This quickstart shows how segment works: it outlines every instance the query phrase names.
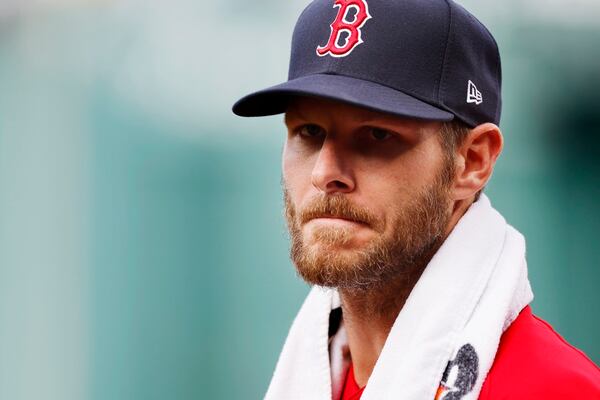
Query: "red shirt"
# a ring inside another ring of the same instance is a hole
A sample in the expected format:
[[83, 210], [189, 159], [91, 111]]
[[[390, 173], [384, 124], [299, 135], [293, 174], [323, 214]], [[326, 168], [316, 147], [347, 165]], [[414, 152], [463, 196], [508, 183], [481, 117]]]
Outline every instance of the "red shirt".
[[[537, 399], [552, 400], [591, 399], [600, 400], [600, 369], [580, 351], [569, 344], [553, 330], [550, 325], [532, 314], [528, 305], [502, 336], [495, 359], [481, 390], [479, 400], [528, 400]], [[347, 374], [341, 400], [359, 400], [364, 390], [356, 385], [352, 364]]]
[[365, 388], [360, 388], [356, 382], [353, 370], [353, 365], [351, 364], [349, 368], [346, 376], [344, 385], [342, 393], [340, 400], [359, 400]]
[[526, 399], [561, 400], [566, 399], [591, 399], [600, 400], [600, 369], [579, 350], [573, 347], [554, 331], [550, 325], [532, 314], [528, 305], [501, 338], [497, 354], [480, 393], [479, 400]]

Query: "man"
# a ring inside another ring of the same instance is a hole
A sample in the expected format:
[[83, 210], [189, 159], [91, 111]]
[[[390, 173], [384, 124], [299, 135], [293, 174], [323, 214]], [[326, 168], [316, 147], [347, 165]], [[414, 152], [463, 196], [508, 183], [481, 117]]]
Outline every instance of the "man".
[[292, 326], [266, 397], [270, 399], [600, 399], [600, 371], [587, 357], [563, 341], [547, 324], [532, 315], [528, 304], [533, 298], [527, 276], [524, 238], [503, 220], [482, 193], [504, 144], [499, 125], [501, 107], [500, 88], [500, 58], [495, 41], [484, 25], [451, 0], [315, 0], [302, 12], [293, 34], [289, 81], [242, 98], [232, 108], [237, 115], [254, 116], [284, 113], [288, 133], [283, 155], [283, 178], [287, 220], [292, 242], [291, 255], [301, 277], [314, 286]]

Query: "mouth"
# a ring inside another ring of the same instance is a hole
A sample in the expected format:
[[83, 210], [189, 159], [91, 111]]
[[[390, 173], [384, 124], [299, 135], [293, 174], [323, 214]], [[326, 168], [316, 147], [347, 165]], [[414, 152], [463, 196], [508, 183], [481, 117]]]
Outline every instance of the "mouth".
[[324, 222], [336, 223], [349, 224], [347, 223], [367, 226], [369, 225], [365, 222], [347, 217], [338, 215], [324, 214], [323, 215], [315, 216], [306, 222], [318, 221], [317, 222], [321, 221]]

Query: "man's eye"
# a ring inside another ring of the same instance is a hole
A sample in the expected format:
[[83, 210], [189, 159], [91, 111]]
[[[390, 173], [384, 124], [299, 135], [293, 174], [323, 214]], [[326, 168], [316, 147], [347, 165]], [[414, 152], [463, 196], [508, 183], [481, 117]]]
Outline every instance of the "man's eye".
[[391, 137], [392, 135], [390, 132], [384, 129], [378, 128], [372, 128], [370, 134], [374, 140], [379, 141], [383, 141]]
[[312, 138], [316, 138], [323, 135], [324, 131], [320, 126], [313, 124], [302, 125], [298, 130], [298, 133], [302, 136]]

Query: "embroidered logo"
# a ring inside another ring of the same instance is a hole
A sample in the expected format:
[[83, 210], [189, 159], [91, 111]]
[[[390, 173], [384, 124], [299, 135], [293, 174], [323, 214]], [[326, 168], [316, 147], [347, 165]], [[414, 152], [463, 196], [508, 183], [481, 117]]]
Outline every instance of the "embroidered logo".
[[470, 80], [468, 81], [467, 102], [468, 103], [474, 103], [477, 105], [481, 104], [483, 102], [483, 98], [481, 93], [477, 88], [474, 83]]
[[460, 400], [474, 388], [478, 375], [478, 356], [473, 346], [469, 344], [465, 344], [459, 350], [455, 358], [449, 362], [444, 373], [439, 387], [434, 400]]
[[333, 7], [339, 7], [335, 20], [330, 25], [331, 31], [330, 36], [326, 45], [317, 47], [316, 51], [318, 56], [330, 55], [334, 57], [344, 57], [351, 53], [354, 48], [363, 42], [361, 29], [364, 25], [371, 17], [368, 10], [368, 5], [366, 0], [335, 0]]

